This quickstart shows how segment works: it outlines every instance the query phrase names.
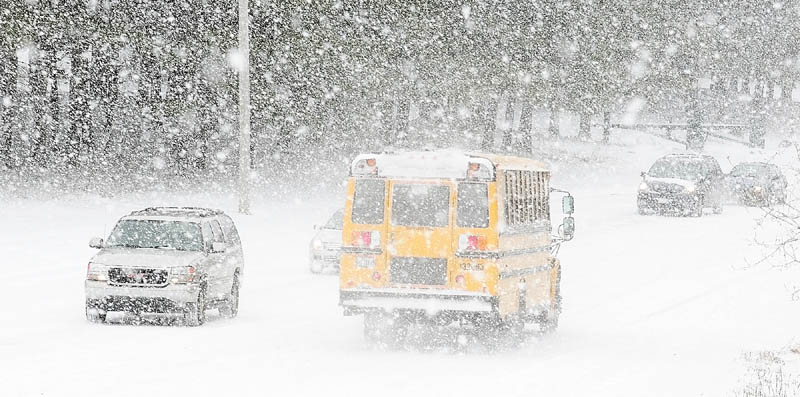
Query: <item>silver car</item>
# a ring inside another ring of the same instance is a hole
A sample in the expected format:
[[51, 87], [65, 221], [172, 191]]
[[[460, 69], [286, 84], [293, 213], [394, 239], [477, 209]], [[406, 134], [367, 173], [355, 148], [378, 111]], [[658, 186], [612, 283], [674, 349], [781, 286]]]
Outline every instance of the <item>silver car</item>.
[[312, 273], [320, 273], [326, 270], [333, 270], [338, 271], [341, 254], [342, 236], [342, 230], [344, 218], [343, 209], [339, 209], [334, 213], [324, 225], [314, 227], [317, 231], [312, 240], [310, 246], [310, 269]]
[[243, 256], [239, 234], [231, 218], [222, 211], [202, 208], [157, 207], [133, 212], [119, 220], [105, 242], [100, 238], [92, 238], [89, 246], [101, 249], [89, 262], [85, 284], [87, 320], [94, 322], [105, 322], [107, 312], [122, 312], [139, 316], [145, 313], [159, 313], [175, 315], [187, 325], [194, 326], [202, 325], [206, 319], [206, 309], [217, 308], [222, 316], [231, 318], [238, 314], [239, 292], [243, 275]]

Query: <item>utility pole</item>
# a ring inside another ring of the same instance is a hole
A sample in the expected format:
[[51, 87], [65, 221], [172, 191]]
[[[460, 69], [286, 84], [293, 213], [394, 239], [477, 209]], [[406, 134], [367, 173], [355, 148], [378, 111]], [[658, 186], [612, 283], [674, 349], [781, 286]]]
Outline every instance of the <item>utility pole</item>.
[[249, 47], [249, 11], [248, 0], [239, 0], [238, 4], [239, 44], [239, 55], [242, 59], [239, 72], [239, 131], [240, 135], [239, 148], [239, 213], [250, 214], [250, 189], [249, 182], [251, 160], [250, 145], [250, 92], [249, 69], [250, 52]]

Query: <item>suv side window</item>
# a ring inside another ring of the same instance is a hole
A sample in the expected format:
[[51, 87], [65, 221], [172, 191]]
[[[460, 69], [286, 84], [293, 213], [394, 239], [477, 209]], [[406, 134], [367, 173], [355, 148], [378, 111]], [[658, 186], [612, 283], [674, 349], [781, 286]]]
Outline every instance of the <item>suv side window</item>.
[[213, 241], [216, 242], [224, 242], [225, 240], [223, 232], [218, 222], [216, 221], [211, 221], [210, 223], [212, 232], [213, 234]]
[[213, 235], [212, 230], [208, 222], [203, 222], [201, 227], [202, 229], [203, 243], [205, 247], [210, 247], [213, 240]]
[[225, 215], [220, 215], [218, 219], [223, 229], [228, 244], [239, 245], [240, 243], [240, 238], [237, 230], [232, 220], [229, 216]]
[[717, 178], [721, 176], [722, 172], [720, 167], [717, 161], [712, 159], [710, 159], [706, 162], [706, 166], [708, 174], [713, 178]]

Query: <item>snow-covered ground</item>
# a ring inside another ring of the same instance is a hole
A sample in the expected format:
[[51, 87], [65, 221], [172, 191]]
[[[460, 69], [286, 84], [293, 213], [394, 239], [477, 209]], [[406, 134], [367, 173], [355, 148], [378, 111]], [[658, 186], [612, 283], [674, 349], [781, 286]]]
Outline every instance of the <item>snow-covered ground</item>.
[[[431, 341], [430, 330], [418, 330], [417, 341], [397, 351], [372, 350], [363, 341], [360, 317], [343, 317], [338, 304], [337, 277], [311, 275], [307, 269], [307, 250], [313, 224], [322, 222], [343, 200], [333, 191], [329, 197], [303, 197], [292, 193], [284, 200], [254, 200], [254, 216], [235, 215], [243, 240], [247, 262], [239, 317], [231, 321], [213, 317], [203, 328], [89, 324], [84, 317], [83, 279], [92, 250], [86, 245], [90, 237], [107, 233], [118, 217], [132, 210], [151, 205], [198, 205], [219, 207], [233, 213], [237, 204], [233, 195], [139, 195], [121, 199], [74, 196], [52, 201], [10, 200], [0, 204], [3, 267], [0, 273], [0, 396], [213, 395], [445, 395], [616, 395], [642, 396], [727, 395], [734, 391], [744, 374], [744, 353], [780, 348], [796, 342], [799, 303], [792, 302], [786, 287], [798, 279], [798, 270], [746, 265], [762, 256], [765, 249], [752, 243], [762, 213], [759, 209], [727, 206], [723, 214], [692, 218], [636, 215], [635, 198], [640, 174], [660, 155], [681, 150], [679, 145], [632, 133], [608, 146], [563, 142], [563, 149], [572, 161], [555, 162], [554, 186], [571, 190], [576, 199], [577, 236], [562, 248], [564, 311], [556, 333], [530, 340], [521, 348], [490, 352], [470, 340], [458, 349], [455, 332]], [[796, 164], [794, 149], [752, 150], [711, 141], [708, 149], [729, 171], [730, 161], [775, 159]]]

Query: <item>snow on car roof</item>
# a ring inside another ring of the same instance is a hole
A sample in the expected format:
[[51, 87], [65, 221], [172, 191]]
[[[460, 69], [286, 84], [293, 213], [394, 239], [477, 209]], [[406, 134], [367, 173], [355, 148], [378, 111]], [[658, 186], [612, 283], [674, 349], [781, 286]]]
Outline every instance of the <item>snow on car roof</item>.
[[175, 218], [196, 220], [208, 217], [222, 214], [222, 211], [208, 208], [186, 207], [151, 207], [145, 209], [132, 212], [124, 218], [133, 219], [166, 220], [175, 220]]
[[505, 165], [509, 168], [542, 171], [547, 171], [546, 167], [541, 163], [528, 159], [511, 156], [503, 156], [487, 154], [478, 154], [450, 149], [422, 151], [410, 151], [374, 154], [362, 154], [356, 157], [351, 166], [351, 170], [356, 170], [357, 166], [370, 159], [374, 159], [377, 170], [377, 176], [386, 177], [408, 177], [462, 179], [466, 177], [470, 163], [477, 163], [494, 172], [494, 168]]
[[207, 218], [192, 216], [180, 216], [138, 215], [128, 215], [121, 218], [121, 220], [130, 220], [153, 221], [178, 222], [184, 222], [197, 223], [202, 221]]
[[703, 160], [714, 159], [712, 156], [703, 154], [681, 153], [677, 154], [669, 154], [661, 157], [665, 159], [674, 158], [678, 158], [692, 160], [696, 160], [700, 161]]

